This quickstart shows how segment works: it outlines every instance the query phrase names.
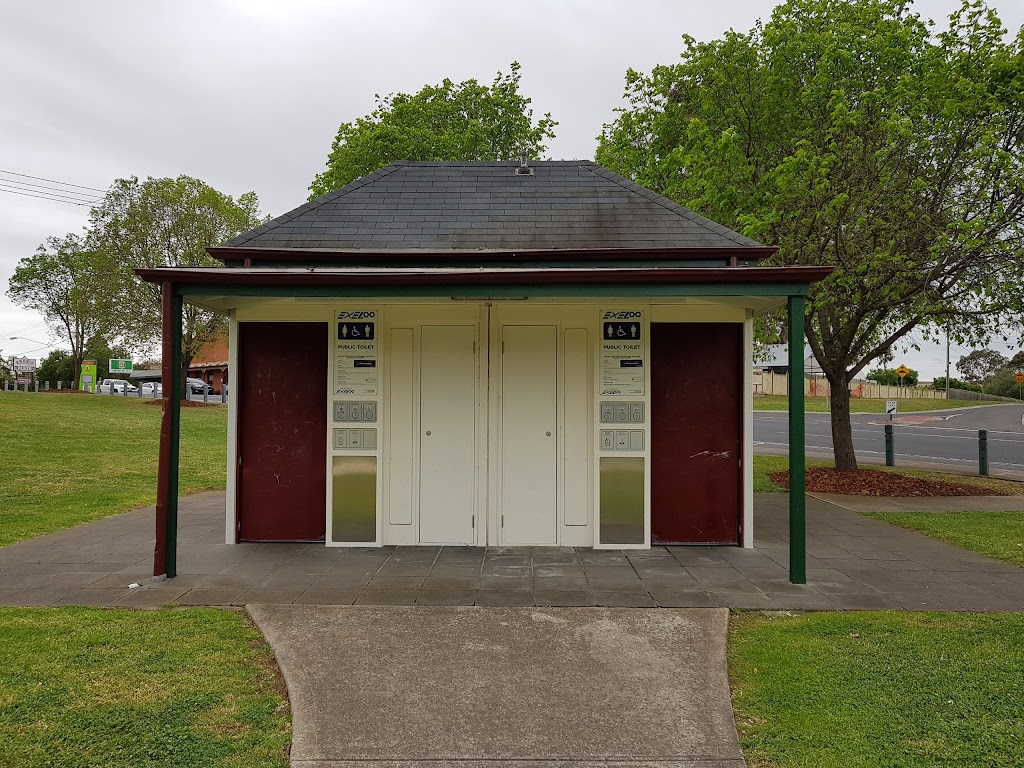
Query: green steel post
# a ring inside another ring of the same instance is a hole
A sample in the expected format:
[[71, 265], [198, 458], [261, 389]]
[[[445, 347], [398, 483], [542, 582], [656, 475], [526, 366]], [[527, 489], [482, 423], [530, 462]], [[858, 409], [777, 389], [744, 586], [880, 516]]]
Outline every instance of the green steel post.
[[885, 463], [887, 467], [895, 467], [894, 438], [893, 424], [885, 424], [884, 428], [885, 438]]
[[806, 584], [806, 531], [805, 466], [805, 410], [803, 385], [804, 381], [804, 297], [790, 295], [788, 299], [789, 411], [789, 476], [790, 582], [796, 584]]
[[989, 462], [988, 441], [987, 430], [982, 429], [978, 431], [979, 437], [979, 474], [982, 476], [989, 476]]
[[178, 502], [180, 451], [180, 404], [182, 396], [183, 379], [181, 374], [182, 352], [182, 319], [183, 301], [181, 295], [175, 295], [172, 302], [173, 322], [171, 404], [169, 481], [167, 511], [166, 574], [169, 579], [176, 577], [176, 559], [178, 524]]

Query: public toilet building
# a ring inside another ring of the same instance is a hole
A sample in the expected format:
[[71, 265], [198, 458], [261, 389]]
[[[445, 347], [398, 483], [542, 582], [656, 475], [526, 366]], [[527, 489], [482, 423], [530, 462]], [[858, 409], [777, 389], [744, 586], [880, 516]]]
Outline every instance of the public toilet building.
[[[752, 387], [752, 317], [789, 302], [792, 332], [802, 333], [802, 298], [828, 268], [758, 266], [773, 251], [588, 161], [547, 161], [532, 163], [394, 163], [209, 251], [224, 267], [139, 270], [144, 279], [162, 284], [164, 295], [164, 381], [180, 381], [180, 302], [187, 301], [229, 316], [229, 407], [226, 542], [322, 541], [327, 546], [443, 545], [644, 548], [669, 542], [753, 546]], [[174, 576], [179, 386], [166, 387], [158, 512], [157, 572]]]

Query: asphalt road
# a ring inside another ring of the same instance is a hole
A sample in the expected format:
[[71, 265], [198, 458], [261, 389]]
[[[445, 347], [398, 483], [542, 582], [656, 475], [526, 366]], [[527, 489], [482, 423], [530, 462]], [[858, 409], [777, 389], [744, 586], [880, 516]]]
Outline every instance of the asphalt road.
[[[1024, 405], [1010, 404], [915, 413], [898, 416], [893, 422], [896, 465], [929, 469], [948, 469], [975, 474], [978, 470], [978, 429], [988, 429], [989, 463], [991, 475], [1024, 481]], [[885, 464], [884, 424], [888, 423], [884, 414], [854, 414], [852, 418], [854, 447], [859, 461], [868, 464]], [[768, 454], [785, 454], [788, 449], [788, 415], [783, 412], [754, 412], [754, 452]], [[806, 435], [807, 455], [812, 458], [833, 459], [830, 414], [808, 413], [806, 417]]]

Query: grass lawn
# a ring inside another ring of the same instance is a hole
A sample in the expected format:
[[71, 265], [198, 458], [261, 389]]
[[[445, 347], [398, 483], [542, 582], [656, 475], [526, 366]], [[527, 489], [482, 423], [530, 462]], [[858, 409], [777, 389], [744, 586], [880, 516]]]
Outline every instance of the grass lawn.
[[751, 768], [926, 768], [981, 766], [988, 768], [1016, 768], [1024, 763], [1024, 614], [991, 615], [936, 613], [861, 612], [857, 613], [817, 613], [794, 616], [739, 615], [731, 618], [729, 652], [734, 704], [744, 753]]
[[89, 608], [0, 608], [0, 766], [102, 766], [106, 768], [224, 766], [285, 768], [291, 726], [287, 703], [268, 646], [243, 614], [209, 609], [138, 611]]
[[[161, 408], [135, 399], [113, 397], [0, 392], [0, 546], [101, 518], [155, 502]], [[226, 407], [182, 408], [180, 488], [182, 494], [224, 487], [226, 472]]]
[[870, 516], [889, 523], [910, 529], [984, 555], [1019, 566], [1024, 566], [1024, 512], [1014, 511], [967, 511], [963, 512], [894, 512], [874, 513]]
[[[973, 407], [980, 407], [978, 402], [923, 398], [919, 399], [913, 398], [898, 399], [898, 413]], [[788, 411], [788, 397], [780, 395], [767, 395], [753, 398], [754, 411]], [[886, 399], [862, 398], [851, 398], [851, 413], [870, 413], [885, 414]], [[827, 401], [824, 397], [805, 397], [805, 412], [828, 412]]]
[[[1019, 496], [1024, 494], [1024, 483], [1001, 480], [997, 478], [953, 474], [947, 473], [870, 465], [863, 464], [863, 468], [929, 480], [950, 482], [983, 488], [997, 494]], [[761, 493], [786, 493], [784, 488], [774, 483], [769, 477], [770, 473], [788, 470], [788, 457], [771, 455], [754, 455], [754, 491]], [[817, 467], [834, 467], [834, 463], [826, 461], [815, 461], [809, 460], [805, 463], [808, 468]]]

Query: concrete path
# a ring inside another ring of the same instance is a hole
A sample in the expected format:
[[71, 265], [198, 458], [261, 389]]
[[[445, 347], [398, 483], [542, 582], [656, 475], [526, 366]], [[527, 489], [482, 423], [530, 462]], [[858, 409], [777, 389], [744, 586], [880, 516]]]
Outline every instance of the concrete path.
[[248, 610], [272, 646], [287, 681], [294, 719], [292, 765], [301, 768], [393, 768], [420, 763], [467, 768], [500, 765], [527, 768], [592, 766], [611, 767], [738, 768], [745, 766], [738, 743], [730, 700], [726, 663], [726, 609], [657, 610], [585, 608], [432, 608], [336, 606], [250, 605]]
[[[1024, 570], [867, 517], [849, 509], [855, 501], [808, 497], [808, 584], [788, 583], [788, 502], [786, 494], [760, 494], [755, 497], [755, 548], [692, 546], [623, 551], [562, 548], [387, 547], [378, 549], [327, 548], [321, 544], [223, 544], [223, 492], [209, 492], [181, 499], [179, 536], [179, 577], [160, 583], [151, 583], [154, 515], [149, 507], [0, 549], [0, 605], [114, 605], [147, 609], [171, 603], [214, 606], [258, 603], [485, 606], [718, 607], [775, 610], [843, 610], [892, 608], [915, 610], [1024, 611]], [[1019, 509], [1019, 497], [974, 498], [961, 500], [967, 507]], [[868, 510], [902, 505], [926, 508], [927, 500], [860, 499], [856, 502]]]
[[939, 497], [876, 497], [835, 494], [811, 493], [811, 497], [848, 510], [861, 513], [908, 511], [1024, 511], [1024, 496]]

